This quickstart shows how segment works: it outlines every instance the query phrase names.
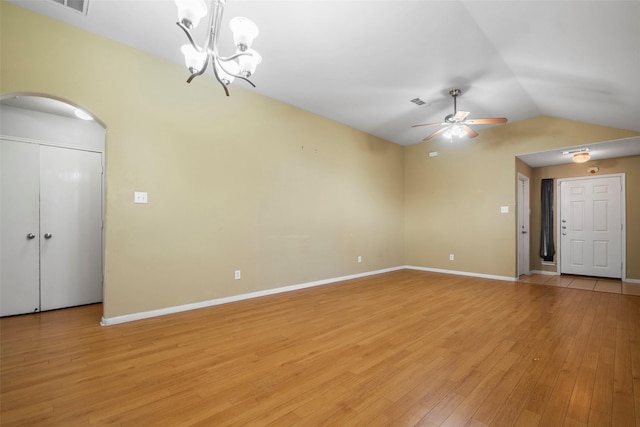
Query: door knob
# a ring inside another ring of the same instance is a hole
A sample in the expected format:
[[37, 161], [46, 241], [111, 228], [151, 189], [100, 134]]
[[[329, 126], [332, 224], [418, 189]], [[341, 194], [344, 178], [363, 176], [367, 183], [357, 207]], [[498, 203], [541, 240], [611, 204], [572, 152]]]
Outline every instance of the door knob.
[[52, 234], [50, 233], [45, 233], [44, 236], [45, 239], [50, 239], [52, 236]]
[[28, 233], [26, 237], [30, 240], [35, 238], [36, 236], [32, 233]]

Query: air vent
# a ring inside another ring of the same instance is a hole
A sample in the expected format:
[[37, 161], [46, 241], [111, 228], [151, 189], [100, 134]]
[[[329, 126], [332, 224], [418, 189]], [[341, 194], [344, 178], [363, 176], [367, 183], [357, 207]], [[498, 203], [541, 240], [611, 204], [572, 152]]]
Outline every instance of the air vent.
[[51, 0], [56, 3], [60, 4], [73, 10], [81, 13], [86, 15], [87, 13], [88, 0]]
[[418, 98], [415, 98], [410, 101], [411, 102], [419, 106], [425, 105], [426, 103], [422, 99]]

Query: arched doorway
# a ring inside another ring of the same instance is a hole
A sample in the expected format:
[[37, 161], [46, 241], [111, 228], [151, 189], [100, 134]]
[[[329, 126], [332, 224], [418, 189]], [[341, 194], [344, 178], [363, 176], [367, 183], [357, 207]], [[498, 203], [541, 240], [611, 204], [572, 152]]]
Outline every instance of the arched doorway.
[[0, 280], [0, 316], [6, 316], [101, 302], [103, 297], [104, 209], [104, 165], [106, 128], [88, 112], [80, 119], [83, 110], [72, 104], [59, 99], [33, 94], [3, 95], [0, 101], [0, 119], [2, 123], [0, 139], [0, 230], [2, 254]]

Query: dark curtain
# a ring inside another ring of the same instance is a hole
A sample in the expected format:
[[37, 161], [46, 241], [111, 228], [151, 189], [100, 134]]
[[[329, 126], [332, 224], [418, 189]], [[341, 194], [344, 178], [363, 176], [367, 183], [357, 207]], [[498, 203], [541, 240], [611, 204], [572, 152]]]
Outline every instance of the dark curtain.
[[542, 179], [541, 186], [541, 228], [540, 251], [540, 256], [544, 261], [553, 262], [555, 252], [553, 236], [553, 187], [554, 179]]

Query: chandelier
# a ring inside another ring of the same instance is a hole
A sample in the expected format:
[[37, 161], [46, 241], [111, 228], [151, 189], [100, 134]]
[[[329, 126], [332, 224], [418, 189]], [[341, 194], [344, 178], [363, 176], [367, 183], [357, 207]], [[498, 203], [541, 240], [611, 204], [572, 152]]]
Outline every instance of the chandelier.
[[262, 59], [256, 51], [250, 48], [253, 41], [258, 35], [258, 28], [250, 19], [242, 17], [235, 17], [229, 22], [237, 50], [235, 54], [225, 57], [219, 55], [218, 48], [218, 38], [226, 0], [214, 0], [211, 5], [212, 9], [209, 19], [209, 25], [206, 39], [201, 47], [194, 40], [190, 30], [195, 29], [200, 21], [208, 13], [207, 6], [204, 0], [175, 0], [178, 11], [179, 22], [176, 23], [186, 34], [189, 44], [183, 45], [181, 50], [185, 58], [185, 63], [191, 74], [187, 80], [188, 84], [196, 77], [202, 75], [208, 67], [212, 68], [215, 77], [224, 89], [227, 96], [230, 96], [227, 87], [236, 78], [243, 80], [256, 87], [249, 79]]

